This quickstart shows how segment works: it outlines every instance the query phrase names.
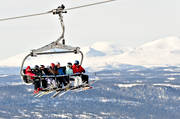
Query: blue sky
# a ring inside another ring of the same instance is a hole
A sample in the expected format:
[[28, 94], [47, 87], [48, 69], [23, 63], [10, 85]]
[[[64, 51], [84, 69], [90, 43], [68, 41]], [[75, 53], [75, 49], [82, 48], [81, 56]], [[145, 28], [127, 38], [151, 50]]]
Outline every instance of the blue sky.
[[[69, 11], [67, 14], [64, 14], [64, 20], [66, 28], [65, 36], [67, 44], [77, 46], [89, 46], [98, 41], [106, 41], [111, 42], [121, 47], [136, 47], [147, 42], [160, 38], [171, 36], [179, 36], [180, 26], [180, 1], [176, 0], [148, 0], [150, 1], [142, 0], [118, 0], [118, 1], [100, 5]], [[50, 14], [47, 15], [35, 17], [16, 20], [0, 22], [0, 55], [1, 53], [0, 59], [15, 55], [20, 53], [25, 52], [29, 53], [30, 50], [40, 47], [49, 43], [55, 40], [59, 37], [61, 29], [59, 24], [58, 17]], [[33, 0], [29, 1], [21, 0], [0, 0], [0, 18], [43, 12], [51, 10], [63, 3], [67, 8], [82, 5], [97, 2], [101, 0], [75, 0], [77, 1], [69, 0], [45, 0]]]

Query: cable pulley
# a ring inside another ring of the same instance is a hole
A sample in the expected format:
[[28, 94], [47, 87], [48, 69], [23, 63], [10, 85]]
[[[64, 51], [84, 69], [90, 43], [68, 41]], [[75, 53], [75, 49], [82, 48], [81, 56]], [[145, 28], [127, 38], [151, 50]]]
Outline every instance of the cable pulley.
[[65, 7], [63, 4], [56, 9], [52, 10], [52, 12], [54, 15], [63, 13], [67, 13], [67, 11], [64, 11]]

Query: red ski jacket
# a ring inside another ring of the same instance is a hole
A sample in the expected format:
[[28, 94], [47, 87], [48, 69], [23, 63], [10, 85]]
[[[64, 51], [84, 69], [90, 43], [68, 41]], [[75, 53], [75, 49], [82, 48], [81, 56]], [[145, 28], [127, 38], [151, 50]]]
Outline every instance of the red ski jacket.
[[73, 73], [80, 73], [84, 72], [85, 74], [85, 72], [84, 68], [80, 65], [75, 65], [75, 63], [72, 67]]
[[34, 79], [33, 75], [34, 76], [36, 75], [32, 73], [30, 66], [28, 66], [25, 71], [25, 74], [30, 76], [32, 80], [33, 79]]

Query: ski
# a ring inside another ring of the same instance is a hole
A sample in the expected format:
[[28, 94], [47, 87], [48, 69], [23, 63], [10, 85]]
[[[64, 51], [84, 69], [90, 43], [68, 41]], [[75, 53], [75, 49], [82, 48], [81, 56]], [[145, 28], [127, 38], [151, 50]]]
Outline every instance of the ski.
[[[62, 95], [63, 95], [70, 90], [72, 89], [68, 87], [65, 87], [65, 88], [57, 90], [56, 89], [56, 93], [52, 96], [50, 97], [53, 98], [54, 98], [59, 95], [60, 93], [62, 97]], [[61, 93], [62, 93], [63, 94], [61, 94]]]
[[72, 90], [76, 90], [77, 88], [77, 90], [81, 88], [82, 88], [82, 91], [89, 90], [87, 89], [91, 89], [93, 88], [89, 85], [91, 85], [97, 81], [98, 80], [91, 80], [89, 84], [83, 83], [83, 84], [79, 86], [73, 87], [66, 89], [65, 88], [58, 91], [57, 89], [57, 92], [52, 96], [50, 97], [53, 98], [54, 98], [59, 95], [61, 96], [68, 92]]
[[58, 89], [59, 88], [53, 88], [52, 86], [44, 89], [36, 95], [34, 96], [37, 97], [43, 97], [41, 96], [45, 95], [49, 94]]
[[74, 87], [70, 87], [60, 88], [53, 88], [52, 86], [42, 90], [42, 91], [35, 95], [35, 97], [41, 97], [45, 95], [47, 95], [54, 92], [55, 90], [56, 92], [50, 97], [53, 98], [54, 98], [59, 95], [60, 97], [70, 91], [79, 92], [91, 89], [94, 87], [90, 86], [97, 81], [99, 80], [90, 80], [89, 83], [90, 84], [82, 83], [82, 85]]
[[53, 98], [54, 98], [59, 95], [59, 97], [60, 97], [71, 90], [71, 88], [68, 88], [70, 89], [62, 90], [57, 92], [52, 96], [50, 97]]
[[86, 85], [79, 88], [80, 89], [77, 88], [72, 90], [75, 92], [79, 92], [91, 89], [93, 89], [93, 87], [91, 85], [97, 81], [99, 80], [91, 80], [90, 79], [89, 84]]
[[[53, 96], [50, 97], [53, 98], [54, 98], [59, 95], [61, 96], [70, 91], [71, 90], [76, 89], [81, 87], [79, 86], [75, 86], [77, 87], [66, 88], [68, 87], [58, 90], [57, 91]], [[86, 83], [81, 84], [84, 85]]]
[[80, 92], [92, 89], [94, 88], [91, 86], [87, 86], [89, 87], [82, 87], [81, 89], [73, 90], [76, 92]]
[[41, 97], [48, 94], [52, 93], [54, 90], [48, 90], [50, 91], [45, 91], [40, 93], [37, 97]]

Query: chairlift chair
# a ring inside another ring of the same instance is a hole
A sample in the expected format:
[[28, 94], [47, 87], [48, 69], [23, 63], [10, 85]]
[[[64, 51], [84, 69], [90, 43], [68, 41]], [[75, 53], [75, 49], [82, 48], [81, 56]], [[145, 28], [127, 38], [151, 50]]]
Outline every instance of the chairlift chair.
[[[62, 33], [60, 37], [55, 41], [47, 45], [37, 49], [32, 50], [23, 60], [21, 65], [20, 74], [22, 79], [25, 84], [29, 84], [33, 83], [32, 78], [31, 80], [30, 76], [26, 75], [25, 72], [24, 65], [26, 60], [30, 57], [35, 57], [39, 55], [46, 55], [59, 54], [72, 53], [77, 54], [81, 54], [80, 66], [82, 64], [83, 60], [83, 54], [80, 50], [80, 47], [74, 47], [67, 45], [65, 45], [64, 32], [65, 34], [65, 27], [64, 25], [62, 13], [66, 13], [66, 11], [64, 11], [64, 5], [62, 5], [56, 9], [53, 10], [53, 14], [55, 15], [59, 15], [59, 19], [61, 24], [62, 29]], [[65, 50], [63, 51], [59, 51], [49, 52], [51, 51], [48, 51], [52, 49], [56, 49]], [[59, 42], [62, 41], [62, 43]]]

